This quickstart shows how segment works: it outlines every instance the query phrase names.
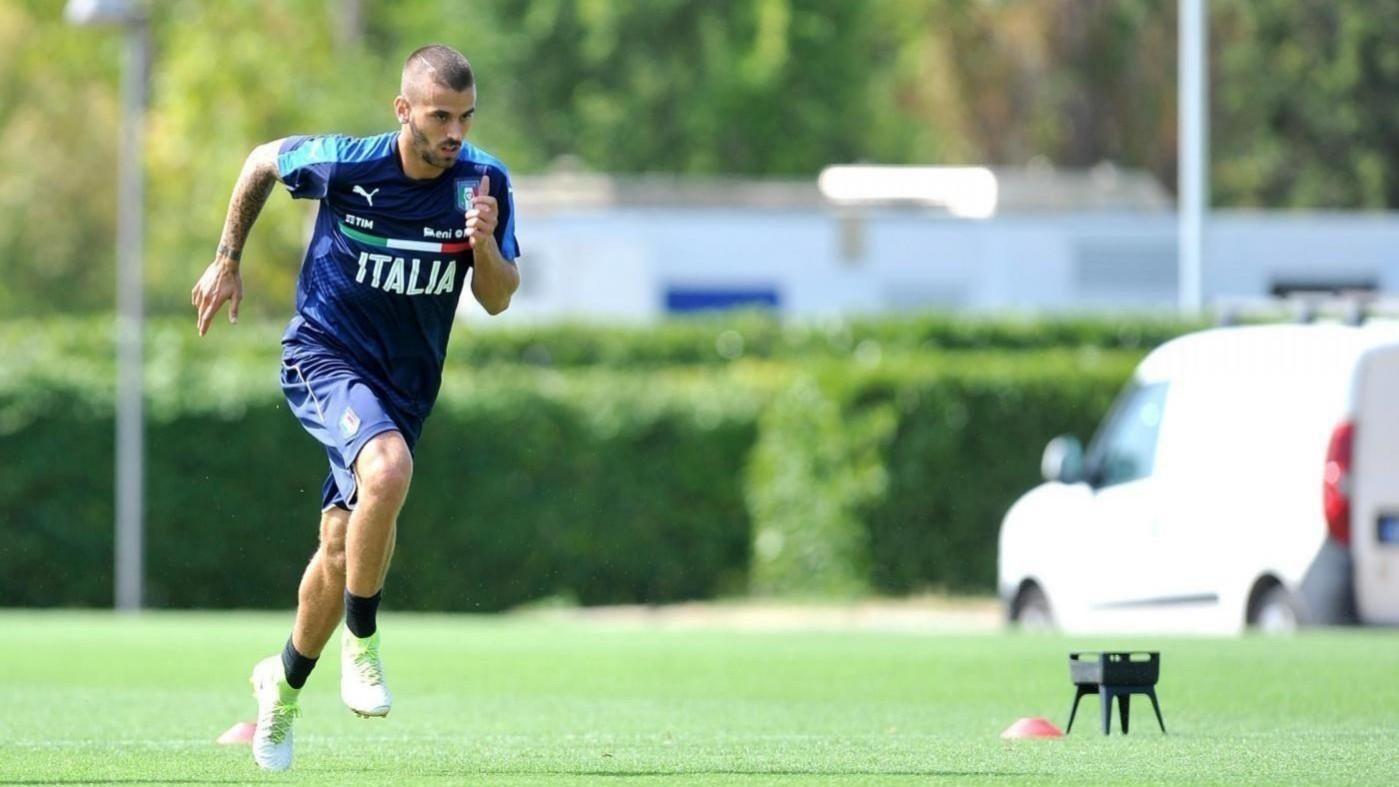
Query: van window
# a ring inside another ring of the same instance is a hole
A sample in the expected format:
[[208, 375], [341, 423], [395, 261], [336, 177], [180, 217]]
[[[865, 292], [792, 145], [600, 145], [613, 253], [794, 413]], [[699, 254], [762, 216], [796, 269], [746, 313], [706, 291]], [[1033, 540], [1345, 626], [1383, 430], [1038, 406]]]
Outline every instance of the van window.
[[1120, 396], [1089, 451], [1086, 465], [1094, 485], [1100, 487], [1123, 483], [1147, 477], [1152, 473], [1168, 383], [1156, 383], [1130, 386]]

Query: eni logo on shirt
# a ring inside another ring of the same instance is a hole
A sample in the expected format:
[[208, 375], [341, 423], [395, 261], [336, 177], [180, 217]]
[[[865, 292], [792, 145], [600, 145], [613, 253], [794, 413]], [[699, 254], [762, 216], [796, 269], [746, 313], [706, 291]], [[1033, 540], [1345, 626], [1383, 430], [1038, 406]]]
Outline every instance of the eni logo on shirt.
[[[409, 295], [436, 295], [454, 292], [457, 267], [456, 256], [470, 251], [470, 241], [446, 242], [382, 237], [371, 234], [342, 221], [337, 225], [342, 235], [365, 246], [384, 251], [360, 251], [356, 282], [394, 293]], [[439, 258], [430, 259], [426, 263], [420, 258], [407, 258], [393, 255], [395, 251], [410, 251], [448, 257], [446, 262]]]

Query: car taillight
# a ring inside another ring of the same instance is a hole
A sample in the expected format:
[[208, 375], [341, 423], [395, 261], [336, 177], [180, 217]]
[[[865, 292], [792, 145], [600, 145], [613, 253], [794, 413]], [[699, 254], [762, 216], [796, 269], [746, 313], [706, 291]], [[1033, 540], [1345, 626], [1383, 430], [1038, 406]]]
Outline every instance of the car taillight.
[[1337, 426], [1332, 433], [1328, 447], [1323, 480], [1323, 505], [1329, 534], [1342, 544], [1350, 544], [1350, 486], [1354, 424], [1348, 421]]

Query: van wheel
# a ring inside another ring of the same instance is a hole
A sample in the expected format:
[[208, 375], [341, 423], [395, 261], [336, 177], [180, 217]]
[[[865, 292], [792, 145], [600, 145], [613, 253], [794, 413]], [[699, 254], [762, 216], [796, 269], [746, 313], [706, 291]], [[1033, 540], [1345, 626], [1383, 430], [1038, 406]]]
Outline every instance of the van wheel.
[[1028, 584], [1020, 592], [1012, 605], [1011, 614], [1011, 622], [1026, 631], [1052, 631], [1054, 627], [1053, 615], [1047, 597], [1037, 584]]
[[1295, 632], [1299, 627], [1301, 616], [1298, 606], [1291, 593], [1279, 583], [1271, 587], [1260, 596], [1255, 604], [1250, 620], [1251, 627], [1260, 632], [1267, 634], [1287, 634]]

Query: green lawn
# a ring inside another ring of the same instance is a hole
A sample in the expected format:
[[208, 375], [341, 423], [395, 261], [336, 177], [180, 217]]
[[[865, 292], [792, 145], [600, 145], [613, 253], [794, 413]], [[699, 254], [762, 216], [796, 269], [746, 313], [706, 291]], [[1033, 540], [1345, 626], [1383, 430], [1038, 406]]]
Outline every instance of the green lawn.
[[[387, 720], [360, 720], [338, 703], [338, 663], [324, 658], [303, 696], [294, 769], [288, 774], [264, 775], [254, 769], [247, 746], [218, 746], [213, 739], [233, 722], [255, 715], [246, 679], [253, 661], [280, 648], [289, 623], [289, 613], [154, 613], [126, 619], [103, 613], [0, 612], [0, 783], [378, 782], [615, 783], [622, 780], [704, 784], [998, 782], [1399, 783], [1399, 631], [1325, 631], [1289, 639], [1084, 640], [1034, 636], [883, 633], [776, 633], [615, 628], [529, 617], [384, 616], [384, 652], [396, 706]], [[1067, 740], [1003, 743], [998, 734], [1019, 716], [1046, 715], [1063, 726], [1072, 694], [1065, 663], [1068, 650], [1103, 646], [1156, 648], [1163, 651], [1162, 704], [1170, 736], [1159, 734], [1144, 698], [1135, 702], [1132, 735], [1104, 738], [1096, 728], [1097, 700], [1086, 698], [1076, 730]]]

